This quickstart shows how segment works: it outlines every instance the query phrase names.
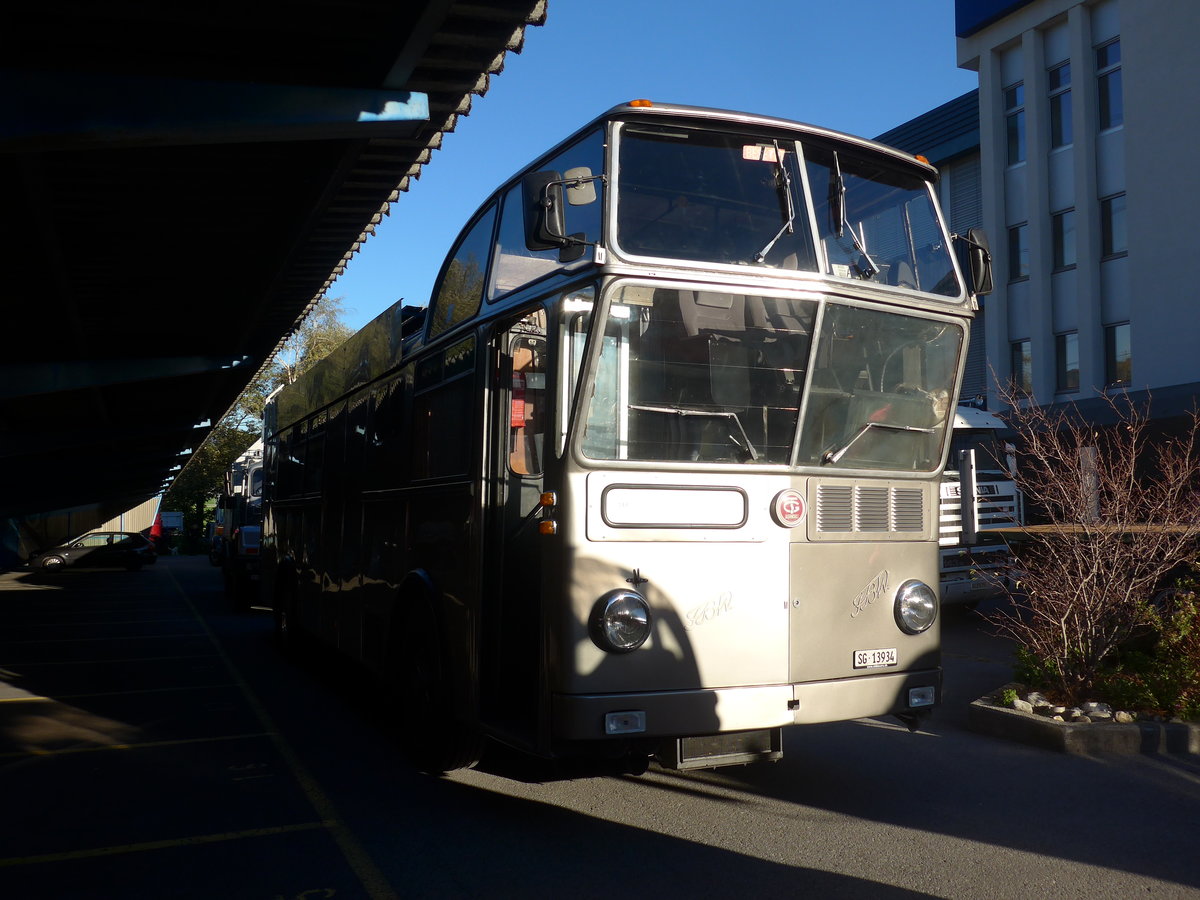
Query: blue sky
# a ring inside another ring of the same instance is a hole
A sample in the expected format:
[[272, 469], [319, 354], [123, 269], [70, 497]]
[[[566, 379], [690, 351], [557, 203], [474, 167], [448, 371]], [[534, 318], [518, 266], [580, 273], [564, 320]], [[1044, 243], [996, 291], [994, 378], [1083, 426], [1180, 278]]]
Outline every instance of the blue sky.
[[550, 0], [546, 25], [527, 29], [523, 53], [507, 55], [503, 73], [493, 77], [487, 95], [475, 98], [471, 114], [462, 119], [379, 227], [328, 292], [345, 300], [347, 323], [357, 330], [398, 300], [425, 306], [438, 270], [459, 231], [478, 206], [502, 182], [548, 148], [612, 106], [638, 98], [748, 111], [798, 120], [871, 138], [977, 87], [977, 75], [955, 67], [954, 0], [752, 0], [742, 3], [711, 0]]

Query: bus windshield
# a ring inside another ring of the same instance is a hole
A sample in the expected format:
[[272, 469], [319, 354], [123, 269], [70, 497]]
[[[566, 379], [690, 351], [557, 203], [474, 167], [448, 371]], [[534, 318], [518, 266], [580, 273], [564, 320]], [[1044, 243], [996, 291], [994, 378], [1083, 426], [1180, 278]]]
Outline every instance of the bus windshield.
[[[622, 252], [638, 256], [816, 272], [823, 266], [826, 275], [958, 298], [962, 290], [926, 179], [879, 154], [866, 154], [750, 135], [637, 123], [625, 125], [620, 133], [616, 206], [617, 242]], [[816, 244], [820, 244], [825, 262], [819, 263]], [[811, 223], [814, 219], [819, 231], [814, 241]]]
[[[616, 291], [605, 322], [582, 440], [583, 453], [592, 459], [787, 465], [797, 449], [801, 465], [931, 471], [940, 464], [949, 400], [953, 390], [962, 331], [957, 325], [907, 315], [830, 303], [819, 318], [819, 301], [724, 292], [626, 285]], [[589, 316], [574, 318], [575, 343], [581, 341]], [[798, 449], [795, 443], [801, 408], [807, 408]]]
[[618, 242], [624, 252], [642, 256], [678, 258], [719, 264], [760, 265], [816, 271], [817, 267], [807, 207], [794, 142], [691, 129], [627, 124], [621, 131], [617, 209]]

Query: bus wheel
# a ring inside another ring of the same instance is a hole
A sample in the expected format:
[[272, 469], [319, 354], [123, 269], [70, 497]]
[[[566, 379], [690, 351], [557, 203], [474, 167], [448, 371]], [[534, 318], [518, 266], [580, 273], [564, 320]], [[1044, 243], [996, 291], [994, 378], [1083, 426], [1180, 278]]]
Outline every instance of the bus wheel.
[[453, 687], [454, 675], [450, 668], [441, 629], [431, 602], [426, 597], [413, 601], [405, 614], [393, 620], [405, 622], [406, 637], [393, 643], [390, 656], [393, 673], [393, 686], [400, 701], [401, 735], [405, 754], [418, 770], [437, 775], [474, 766], [482, 755], [482, 741], [477, 731], [462, 724], [455, 717]]

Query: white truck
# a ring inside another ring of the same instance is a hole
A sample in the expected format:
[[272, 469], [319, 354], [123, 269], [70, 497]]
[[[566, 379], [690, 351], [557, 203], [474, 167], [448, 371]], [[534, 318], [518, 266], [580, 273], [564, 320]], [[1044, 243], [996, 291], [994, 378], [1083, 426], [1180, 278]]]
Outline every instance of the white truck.
[[950, 457], [940, 489], [940, 592], [943, 605], [958, 604], [973, 607], [981, 600], [1002, 594], [1006, 586], [1007, 543], [995, 530], [1022, 525], [1024, 519], [1023, 498], [1013, 478], [1016, 463], [1014, 448], [1000, 439], [1004, 424], [998, 417], [981, 409], [963, 405], [956, 408]]

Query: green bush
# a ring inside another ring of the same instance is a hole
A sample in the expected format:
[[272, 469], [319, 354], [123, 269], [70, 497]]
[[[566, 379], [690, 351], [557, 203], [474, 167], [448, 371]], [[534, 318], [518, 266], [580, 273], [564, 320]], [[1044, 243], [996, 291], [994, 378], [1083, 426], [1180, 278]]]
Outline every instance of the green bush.
[[1016, 663], [1014, 670], [1015, 679], [1043, 692], [1055, 692], [1060, 682], [1060, 675], [1058, 667], [1053, 659], [1044, 659], [1027, 647], [1019, 646], [1015, 649]]
[[1149, 612], [1151, 627], [1150, 639], [1118, 653], [1114, 664], [1103, 674], [1097, 686], [1104, 699], [1114, 706], [1187, 719], [1200, 719], [1200, 599], [1194, 582], [1184, 581]]

